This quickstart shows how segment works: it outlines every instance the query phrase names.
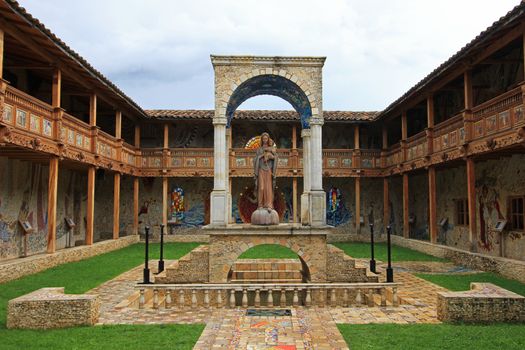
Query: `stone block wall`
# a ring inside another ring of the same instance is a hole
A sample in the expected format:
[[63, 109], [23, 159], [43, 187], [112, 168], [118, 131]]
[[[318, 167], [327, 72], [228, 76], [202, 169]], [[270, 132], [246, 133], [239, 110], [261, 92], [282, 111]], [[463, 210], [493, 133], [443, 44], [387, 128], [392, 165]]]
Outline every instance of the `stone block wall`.
[[444, 292], [438, 293], [437, 300], [437, 313], [439, 321], [450, 322], [484, 323], [503, 322], [525, 322], [525, 297], [521, 296], [489, 283], [471, 283], [471, 291], [461, 292]]
[[68, 295], [64, 294], [64, 287], [58, 288], [43, 288], [20, 297], [10, 300], [8, 304], [7, 321], [7, 328], [30, 329], [40, 329], [63, 328], [67, 327], [93, 325], [98, 322], [100, 307], [100, 301], [98, 296], [94, 295]]

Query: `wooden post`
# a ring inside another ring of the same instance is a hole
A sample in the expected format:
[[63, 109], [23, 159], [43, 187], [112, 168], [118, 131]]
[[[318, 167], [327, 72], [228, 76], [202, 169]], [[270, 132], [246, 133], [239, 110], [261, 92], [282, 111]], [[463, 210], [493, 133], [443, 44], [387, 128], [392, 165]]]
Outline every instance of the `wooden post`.
[[163, 127], [163, 147], [164, 149], [168, 149], [169, 147], [169, 124], [167, 123], [165, 123]]
[[164, 177], [162, 178], [163, 184], [163, 193], [162, 197], [163, 201], [163, 207], [162, 221], [163, 225], [167, 228], [168, 214], [168, 177]]
[[388, 178], [384, 176], [383, 181], [383, 224], [385, 232], [386, 234], [386, 227], [389, 225], [390, 221], [390, 217], [389, 196], [389, 185]]
[[134, 146], [137, 148], [141, 147], [140, 146], [140, 136], [141, 134], [140, 125], [136, 124], [135, 126], [134, 141]]
[[3, 79], [3, 70], [4, 52], [4, 32], [0, 27], [0, 79]]
[[116, 111], [115, 116], [115, 138], [117, 139], [121, 139], [122, 123], [122, 112], [120, 111]]
[[472, 249], [475, 249], [477, 240], [477, 233], [476, 202], [475, 175], [475, 166], [474, 159], [468, 157], [466, 161], [467, 179], [467, 198], [468, 204], [469, 226], [469, 240]]
[[385, 151], [388, 147], [388, 132], [386, 126], [383, 125], [382, 130], [382, 147]]
[[407, 137], [407, 113], [408, 112], [404, 111], [402, 113], [401, 123], [402, 129], [402, 141], [406, 141]]
[[360, 222], [361, 215], [361, 211], [360, 204], [361, 206], [360, 193], [361, 185], [360, 187], [361, 178], [356, 176], [355, 181], [355, 202], [356, 200], [355, 207], [355, 213], [356, 219], [355, 223], [356, 227], [356, 233], [358, 234], [360, 233], [361, 225], [361, 220]]
[[465, 109], [470, 110], [473, 108], [473, 101], [472, 78], [472, 74], [471, 70], [467, 70], [464, 74], [464, 95]]
[[117, 172], [114, 175], [114, 194], [113, 217], [113, 239], [118, 239], [119, 237], [120, 225], [120, 186], [121, 174]]
[[360, 149], [360, 139], [359, 124], [355, 124], [354, 127], [354, 149]]
[[409, 222], [409, 182], [408, 175], [409, 174], [405, 173], [402, 175], [403, 183], [403, 235], [405, 238], [409, 238], [409, 233], [410, 229]]
[[137, 235], [138, 233], [139, 221], [139, 178], [135, 176], [133, 183], [133, 234]]
[[57, 206], [58, 173], [58, 169], [59, 159], [56, 157], [52, 157], [49, 162], [49, 174], [48, 197], [48, 218], [47, 227], [48, 231], [47, 236], [47, 253], [54, 253], [56, 249], [56, 232], [57, 224], [56, 220]]
[[437, 209], [436, 204], [437, 206], [436, 199], [436, 171], [435, 167], [429, 167], [428, 171], [429, 201], [428, 206], [429, 204], [429, 227], [430, 239], [431, 243], [437, 243]]
[[55, 69], [53, 73], [52, 84], [52, 107], [55, 108], [60, 108], [61, 106], [61, 70], [59, 69]]
[[89, 166], [88, 171], [88, 186], [86, 216], [87, 221], [86, 228], [86, 245], [93, 245], [94, 227], [94, 207], [95, 201], [94, 203], [95, 197], [95, 174], [96, 170], [94, 166]]
[[90, 95], [89, 112], [89, 120], [90, 126], [96, 126], [97, 124], [97, 96], [94, 92]]

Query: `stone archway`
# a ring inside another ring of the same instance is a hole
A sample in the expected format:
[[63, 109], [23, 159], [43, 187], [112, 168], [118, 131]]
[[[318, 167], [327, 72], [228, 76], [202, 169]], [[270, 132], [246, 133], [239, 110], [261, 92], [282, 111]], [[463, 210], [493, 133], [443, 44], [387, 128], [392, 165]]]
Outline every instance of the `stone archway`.
[[327, 282], [327, 254], [326, 231], [312, 229], [312, 231], [300, 233], [284, 234], [282, 230], [267, 230], [256, 228], [252, 230], [244, 229], [225, 229], [224, 232], [210, 234], [209, 251], [209, 283], [226, 283], [228, 280], [228, 274], [232, 266], [243, 252], [255, 246], [263, 244], [278, 244], [289, 248], [296, 253], [301, 261], [305, 266], [309, 274], [310, 282]]
[[322, 68], [326, 57], [212, 56], [211, 58], [215, 74], [215, 114], [213, 119], [214, 129], [214, 187], [211, 197], [211, 218], [210, 222], [212, 226], [227, 226], [231, 210], [231, 195], [228, 182], [229, 171], [227, 156], [230, 133], [228, 129], [234, 112], [239, 105], [250, 97], [266, 94], [278, 96], [289, 102], [296, 110], [301, 118], [303, 145], [303, 170], [304, 192], [301, 197], [301, 221], [303, 225], [322, 226], [326, 225], [325, 194], [322, 187], [322, 150], [321, 129], [323, 124], [322, 105]]

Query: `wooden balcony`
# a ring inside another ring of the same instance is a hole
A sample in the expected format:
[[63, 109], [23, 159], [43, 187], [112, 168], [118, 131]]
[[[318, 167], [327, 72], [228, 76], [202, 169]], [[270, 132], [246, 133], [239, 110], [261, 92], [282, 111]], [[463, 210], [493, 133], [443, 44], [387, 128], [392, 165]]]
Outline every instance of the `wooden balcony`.
[[[49, 105], [7, 84], [4, 95], [3, 112], [0, 119], [0, 143], [4, 149], [16, 147], [27, 152], [38, 152], [45, 156], [53, 156], [137, 176], [174, 176], [185, 177], [202, 176], [213, 177], [213, 148], [190, 148], [176, 149], [148, 148], [138, 149], [80, 120], [60, 109], [54, 109]], [[456, 115], [430, 129], [411, 136], [402, 144], [396, 144], [386, 150], [323, 149], [323, 176], [339, 177], [358, 176], [383, 176], [441, 163], [514, 146], [524, 143], [525, 121], [523, 102], [523, 84], [472, 109]], [[278, 177], [302, 177], [302, 149], [278, 149]], [[230, 176], [235, 177], [252, 177], [255, 151], [238, 148], [229, 151]]]

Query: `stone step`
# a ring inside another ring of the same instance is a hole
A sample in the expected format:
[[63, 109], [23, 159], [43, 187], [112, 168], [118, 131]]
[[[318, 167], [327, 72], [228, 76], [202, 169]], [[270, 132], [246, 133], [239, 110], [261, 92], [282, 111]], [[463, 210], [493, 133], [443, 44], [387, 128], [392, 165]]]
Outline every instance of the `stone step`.
[[285, 280], [277, 279], [248, 279], [236, 280], [232, 279], [230, 283], [273, 283], [277, 284], [288, 283], [301, 283], [303, 282], [302, 278], [298, 279], [283, 279]]
[[277, 270], [302, 270], [302, 265], [299, 259], [244, 259], [239, 261], [235, 262], [232, 268], [235, 271], [255, 271], [262, 270], [260, 271]]
[[239, 280], [246, 280], [248, 279], [252, 280], [257, 279], [261, 280], [268, 279], [279, 279], [283, 280], [290, 279], [296, 279], [301, 280], [303, 276], [301, 271], [241, 271], [234, 271], [232, 274], [232, 279]]

